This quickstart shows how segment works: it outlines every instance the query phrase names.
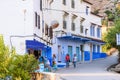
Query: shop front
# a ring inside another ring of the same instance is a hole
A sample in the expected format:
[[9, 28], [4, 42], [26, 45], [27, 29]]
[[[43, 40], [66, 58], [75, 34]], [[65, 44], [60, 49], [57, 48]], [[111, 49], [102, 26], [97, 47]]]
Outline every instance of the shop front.
[[35, 40], [26, 40], [26, 49], [29, 55], [30, 54], [34, 54], [37, 60], [39, 57], [40, 56], [46, 57], [50, 60], [52, 58], [51, 49], [51, 47], [46, 45], [45, 44]]
[[[67, 35], [63, 36], [57, 38], [58, 42], [57, 40], [58, 52], [59, 50], [58, 54], [60, 53], [62, 54], [62, 58], [64, 58], [67, 53], [68, 53], [72, 62], [73, 55], [75, 54], [77, 55], [77, 59], [79, 59], [76, 61], [83, 62], [88, 62], [93, 60], [107, 57], [106, 53], [103, 53], [101, 49], [102, 45], [106, 43], [105, 42], [101, 40], [91, 38], [87, 37], [72, 35], [68, 36]], [[65, 62], [66, 61], [61, 59], [61, 62]], [[57, 51], [55, 52], [53, 49], [54, 53], [58, 53], [57, 52]], [[60, 62], [59, 58], [59, 54], [58, 57], [58, 59]], [[62, 51], [59, 51], [60, 50]]]

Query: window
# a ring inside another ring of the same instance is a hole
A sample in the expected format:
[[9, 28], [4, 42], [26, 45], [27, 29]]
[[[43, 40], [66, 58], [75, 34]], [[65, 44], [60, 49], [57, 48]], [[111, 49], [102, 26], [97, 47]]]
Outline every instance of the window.
[[50, 38], [51, 40], [53, 37], [53, 30], [51, 26], [49, 29], [49, 35], [48, 35]]
[[[84, 28], [83, 23], [85, 20], [85, 18], [81, 17], [80, 22], [80, 33], [83, 33], [84, 32]], [[86, 29], [85, 34], [87, 31]]]
[[63, 4], [66, 5], [66, 0], [63, 0]]
[[66, 29], [67, 23], [64, 19], [63, 22], [63, 29]]
[[80, 33], [83, 33], [84, 28], [82, 27], [84, 26], [80, 24]]
[[40, 16], [38, 14], [38, 29], [40, 29]]
[[91, 27], [93, 28], [93, 36], [95, 36], [95, 26]]
[[91, 36], [95, 36], [95, 24], [91, 24], [90, 29], [90, 34]]
[[97, 45], [97, 52], [100, 52], [100, 45]]
[[100, 38], [100, 33], [101, 35], [100, 28], [101, 27], [98, 27], [97, 30], [97, 37]]
[[96, 52], [96, 45], [93, 45], [93, 52]]
[[45, 24], [43, 19], [42, 22], [42, 33], [44, 33], [44, 24]]
[[86, 15], [88, 15], [89, 9], [88, 5], [87, 7], [86, 5]]
[[45, 24], [45, 35], [48, 35], [48, 26], [49, 25]]
[[71, 30], [74, 31], [75, 31], [75, 23], [73, 21], [72, 24]]
[[85, 35], [87, 35], [88, 29], [85, 29]]
[[67, 25], [68, 17], [68, 13], [66, 12], [64, 12], [63, 19], [63, 29], [67, 29]]
[[75, 26], [76, 28], [75, 24], [75, 21], [77, 17], [75, 14], [73, 14], [71, 24], [71, 30], [74, 31], [75, 31]]
[[71, 3], [71, 7], [74, 8], [75, 8], [75, 4], [74, 0], [72, 0]]
[[42, 0], [40, 0], [40, 9], [42, 12]]
[[35, 25], [37, 28], [37, 13], [35, 11]]

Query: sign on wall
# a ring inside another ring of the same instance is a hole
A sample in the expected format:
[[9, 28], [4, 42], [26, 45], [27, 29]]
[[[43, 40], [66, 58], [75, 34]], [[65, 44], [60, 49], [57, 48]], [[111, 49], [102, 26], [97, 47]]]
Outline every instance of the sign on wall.
[[116, 36], [116, 41], [117, 45], [120, 45], [120, 33], [117, 33]]

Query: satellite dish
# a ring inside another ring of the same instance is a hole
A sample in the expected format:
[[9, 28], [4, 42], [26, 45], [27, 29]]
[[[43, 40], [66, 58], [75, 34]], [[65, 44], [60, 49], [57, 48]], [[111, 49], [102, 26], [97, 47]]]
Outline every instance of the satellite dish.
[[53, 30], [54, 29], [58, 27], [59, 25], [58, 21], [56, 20], [55, 20], [51, 22], [51, 26]]

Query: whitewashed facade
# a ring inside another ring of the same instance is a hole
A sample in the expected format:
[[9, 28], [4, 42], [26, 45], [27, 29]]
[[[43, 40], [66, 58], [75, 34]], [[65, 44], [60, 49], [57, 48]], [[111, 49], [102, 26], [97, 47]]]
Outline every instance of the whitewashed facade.
[[[92, 12], [91, 14], [91, 6], [92, 4], [84, 0], [82, 2], [79, 0], [53, 0], [49, 5], [49, 7], [45, 7], [43, 12], [47, 14], [43, 16], [45, 16], [44, 18], [47, 24], [47, 21], [49, 26], [50, 24], [50, 22], [48, 21], [56, 20], [60, 23], [59, 24], [58, 28], [54, 29], [53, 31], [54, 33], [52, 49], [52, 53], [56, 54], [58, 62], [64, 62], [65, 60], [65, 55], [68, 53], [70, 55], [71, 61], [74, 54], [77, 54], [78, 60], [79, 61], [83, 62], [87, 61], [91, 61], [98, 58], [97, 57], [96, 55], [98, 52], [100, 57], [101, 49], [101, 45], [105, 43], [101, 40], [101, 17], [93, 14]], [[94, 52], [94, 56], [93, 54]]]
[[50, 56], [46, 54], [51, 52], [49, 37], [45, 38], [47, 37], [43, 34], [45, 33], [42, 26], [44, 26], [44, 23], [42, 19], [43, 18], [42, 15], [43, 15], [40, 8], [40, 0], [13, 0], [9, 1], [7, 0], [3, 0], [2, 2], [1, 0], [0, 7], [1, 12], [0, 17], [1, 17], [0, 20], [1, 21], [0, 26], [0, 34], [2, 34], [4, 38], [5, 44], [9, 46], [10, 48], [15, 47], [16, 50], [18, 54], [24, 54], [29, 52], [30, 49], [30, 53], [34, 53], [35, 52], [39, 53], [40, 52], [45, 56]]
[[[0, 19], [3, 20], [3, 23], [4, 24], [0, 23], [0, 26], [2, 26], [2, 30], [0, 30], [0, 34], [4, 34], [3, 35], [5, 39], [5, 43], [9, 45], [12, 43], [18, 53], [24, 53], [28, 52], [29, 48], [31, 50], [38, 50], [42, 51], [42, 55], [47, 56], [49, 56], [50, 60], [52, 56], [52, 53], [56, 54], [58, 62], [65, 62], [65, 56], [68, 52], [70, 55], [72, 61], [73, 54], [77, 54], [78, 60], [79, 61], [83, 62], [87, 61], [91, 61], [93, 60], [93, 52], [97, 54], [97, 53], [101, 54], [101, 44], [105, 44], [104, 43], [101, 39], [101, 17], [95, 15], [91, 13], [91, 6], [92, 4], [83, 0], [82, 2], [79, 0], [21, 0], [19, 1], [13, 0], [6, 4], [13, 6], [7, 6], [1, 5], [1, 7], [6, 8], [11, 10], [12, 11], [7, 11], [3, 14], [0, 16], [4, 18]], [[50, 36], [50, 32], [48, 31], [51, 25], [52, 20], [53, 21], [56, 20], [59, 22], [59, 26], [57, 28], [53, 29], [53, 37], [51, 40]], [[5, 4], [5, 1], [7, 2], [7, 0], [5, 0], [1, 4]], [[7, 18], [8, 18], [6, 23], [6, 20], [3, 19]], [[11, 17], [10, 13], [11, 14], [13, 15]], [[97, 59], [96, 56], [94, 59]], [[9, 16], [5, 16], [5, 14], [7, 15]]]

